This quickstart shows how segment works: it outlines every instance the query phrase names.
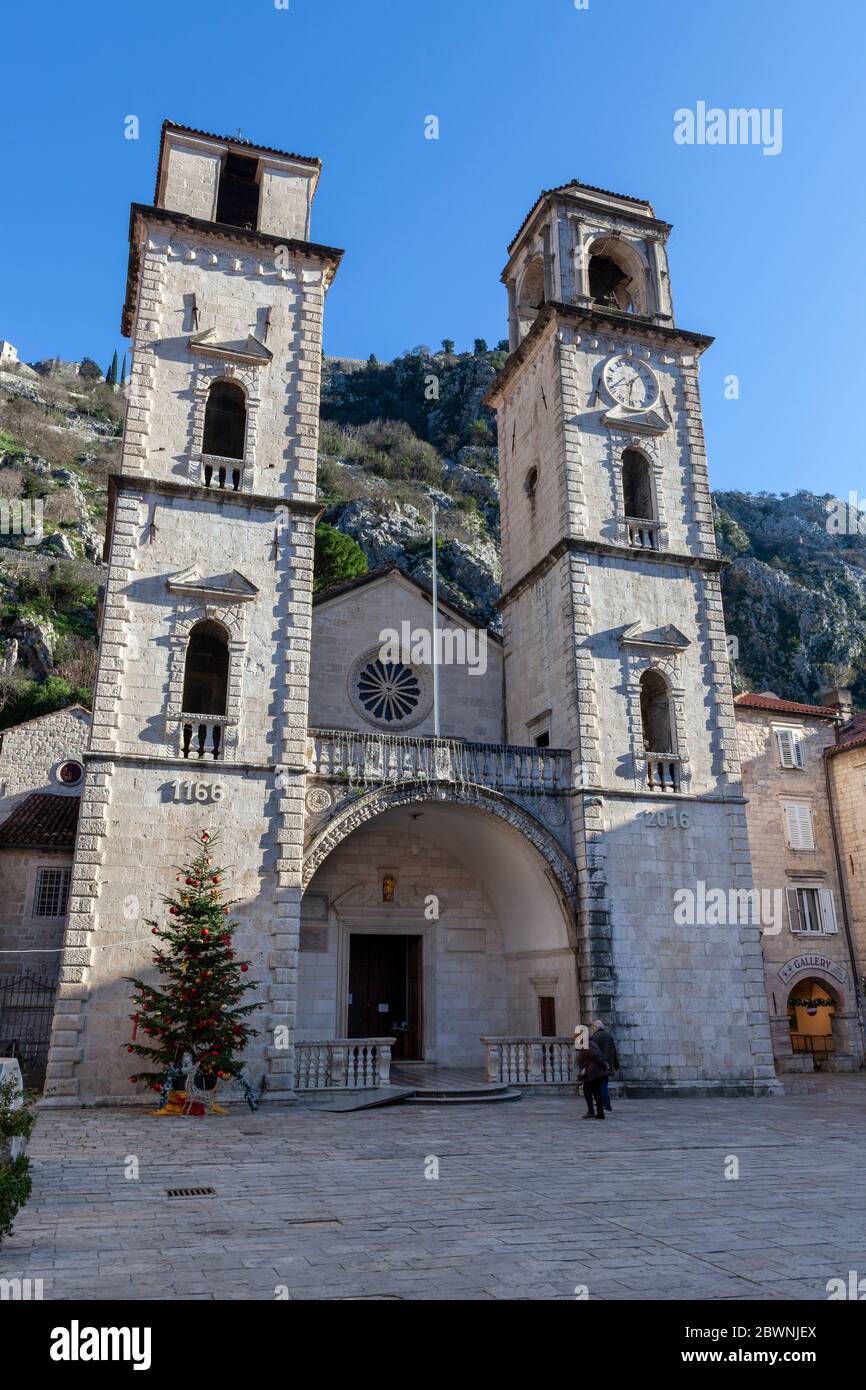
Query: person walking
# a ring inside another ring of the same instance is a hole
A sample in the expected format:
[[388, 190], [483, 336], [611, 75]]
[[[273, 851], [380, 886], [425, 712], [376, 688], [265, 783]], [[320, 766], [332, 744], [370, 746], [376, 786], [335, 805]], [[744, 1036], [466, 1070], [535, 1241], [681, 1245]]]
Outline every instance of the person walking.
[[591, 1040], [595, 1043], [602, 1055], [607, 1065], [608, 1071], [603, 1080], [602, 1087], [602, 1098], [605, 1111], [612, 1113], [612, 1106], [609, 1093], [609, 1078], [611, 1074], [619, 1070], [620, 1064], [615, 1042], [612, 1036], [599, 1019], [592, 1021], [590, 1032]]
[[587, 1108], [583, 1118], [604, 1120], [605, 1116], [602, 1095], [602, 1085], [608, 1073], [608, 1067], [600, 1049], [591, 1037], [584, 1047], [577, 1047], [577, 1065], [583, 1076], [583, 1093]]

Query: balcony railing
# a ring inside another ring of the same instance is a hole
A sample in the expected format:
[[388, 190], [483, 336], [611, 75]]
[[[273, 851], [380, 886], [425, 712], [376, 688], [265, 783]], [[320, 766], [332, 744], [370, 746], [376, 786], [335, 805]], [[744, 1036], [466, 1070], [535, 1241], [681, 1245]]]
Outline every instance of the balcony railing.
[[481, 1038], [486, 1050], [486, 1073], [489, 1082], [513, 1085], [551, 1085], [574, 1083], [576, 1076], [576, 1053], [573, 1037], [552, 1037], [526, 1036], [522, 1037], [485, 1037]]
[[180, 743], [179, 752], [182, 757], [203, 759], [210, 758], [217, 760], [223, 759], [225, 754], [225, 729], [232, 721], [226, 716], [184, 713], [180, 714]]
[[458, 740], [356, 733], [350, 731], [311, 729], [308, 741], [308, 774], [357, 786], [456, 784], [460, 786], [478, 786], [504, 792], [550, 794], [570, 789], [571, 758], [567, 750], [500, 744], [469, 743]]
[[220, 489], [237, 491], [241, 489], [245, 460], [208, 454], [203, 454], [201, 458], [201, 482], [205, 488], [214, 487]]
[[653, 520], [627, 517], [626, 521], [629, 543], [633, 547], [645, 549], [658, 549], [658, 536], [659, 526], [657, 522]]
[[682, 788], [684, 759], [680, 755], [671, 753], [656, 753], [647, 751], [642, 757], [645, 762], [647, 785], [651, 790], [673, 792], [679, 792]]
[[391, 1050], [396, 1040], [392, 1037], [362, 1039], [340, 1038], [321, 1041], [302, 1041], [295, 1044], [295, 1065], [294, 1088], [301, 1091], [310, 1091], [336, 1089], [361, 1089], [390, 1085]]

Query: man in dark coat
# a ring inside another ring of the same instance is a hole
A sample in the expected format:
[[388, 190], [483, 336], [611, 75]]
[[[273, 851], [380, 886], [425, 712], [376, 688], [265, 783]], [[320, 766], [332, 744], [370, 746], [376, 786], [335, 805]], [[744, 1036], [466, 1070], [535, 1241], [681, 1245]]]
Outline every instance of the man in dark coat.
[[603, 1120], [605, 1116], [602, 1097], [602, 1087], [608, 1072], [608, 1067], [600, 1050], [591, 1037], [585, 1046], [577, 1050], [577, 1064], [583, 1075], [583, 1092], [587, 1107], [584, 1119], [596, 1119]]
[[594, 1020], [591, 1026], [591, 1040], [598, 1048], [607, 1065], [607, 1073], [603, 1079], [602, 1090], [602, 1097], [604, 1109], [612, 1114], [612, 1107], [609, 1094], [609, 1075], [619, 1070], [620, 1065], [615, 1042], [612, 1036], [604, 1027], [603, 1023], [599, 1020]]

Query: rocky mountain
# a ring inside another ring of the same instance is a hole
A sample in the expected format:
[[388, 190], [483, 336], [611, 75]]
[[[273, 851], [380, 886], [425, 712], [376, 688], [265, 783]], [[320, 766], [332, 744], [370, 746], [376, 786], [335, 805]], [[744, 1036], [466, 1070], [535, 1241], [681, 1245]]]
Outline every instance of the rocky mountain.
[[[499, 626], [499, 500], [495, 419], [480, 401], [506, 356], [504, 343], [491, 350], [478, 339], [472, 352], [457, 353], [449, 342], [438, 353], [421, 346], [388, 363], [325, 359], [318, 480], [324, 520], [350, 541], [353, 569], [393, 563], [428, 581], [431, 573], [430, 508], [437, 510], [438, 563], [443, 595], [470, 611], [480, 623]], [[122, 390], [103, 381], [93, 365], [50, 361], [0, 369], [0, 727], [87, 695], [95, 674], [97, 589], [105, 579], [101, 558], [109, 474], [117, 468], [125, 404]], [[729, 562], [722, 581], [727, 623], [735, 642], [734, 678], [738, 688], [770, 689], [789, 698], [814, 701], [826, 685], [852, 683], [859, 704], [866, 704], [866, 518], [825, 496], [727, 492], [714, 495], [720, 548]]]

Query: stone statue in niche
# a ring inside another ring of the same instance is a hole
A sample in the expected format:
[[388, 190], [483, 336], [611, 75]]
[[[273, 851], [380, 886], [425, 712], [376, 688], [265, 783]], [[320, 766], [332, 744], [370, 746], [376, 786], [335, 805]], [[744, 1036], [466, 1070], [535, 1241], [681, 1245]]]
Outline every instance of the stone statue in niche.
[[393, 902], [395, 896], [396, 880], [393, 875], [388, 874], [383, 877], [382, 886], [382, 902]]

